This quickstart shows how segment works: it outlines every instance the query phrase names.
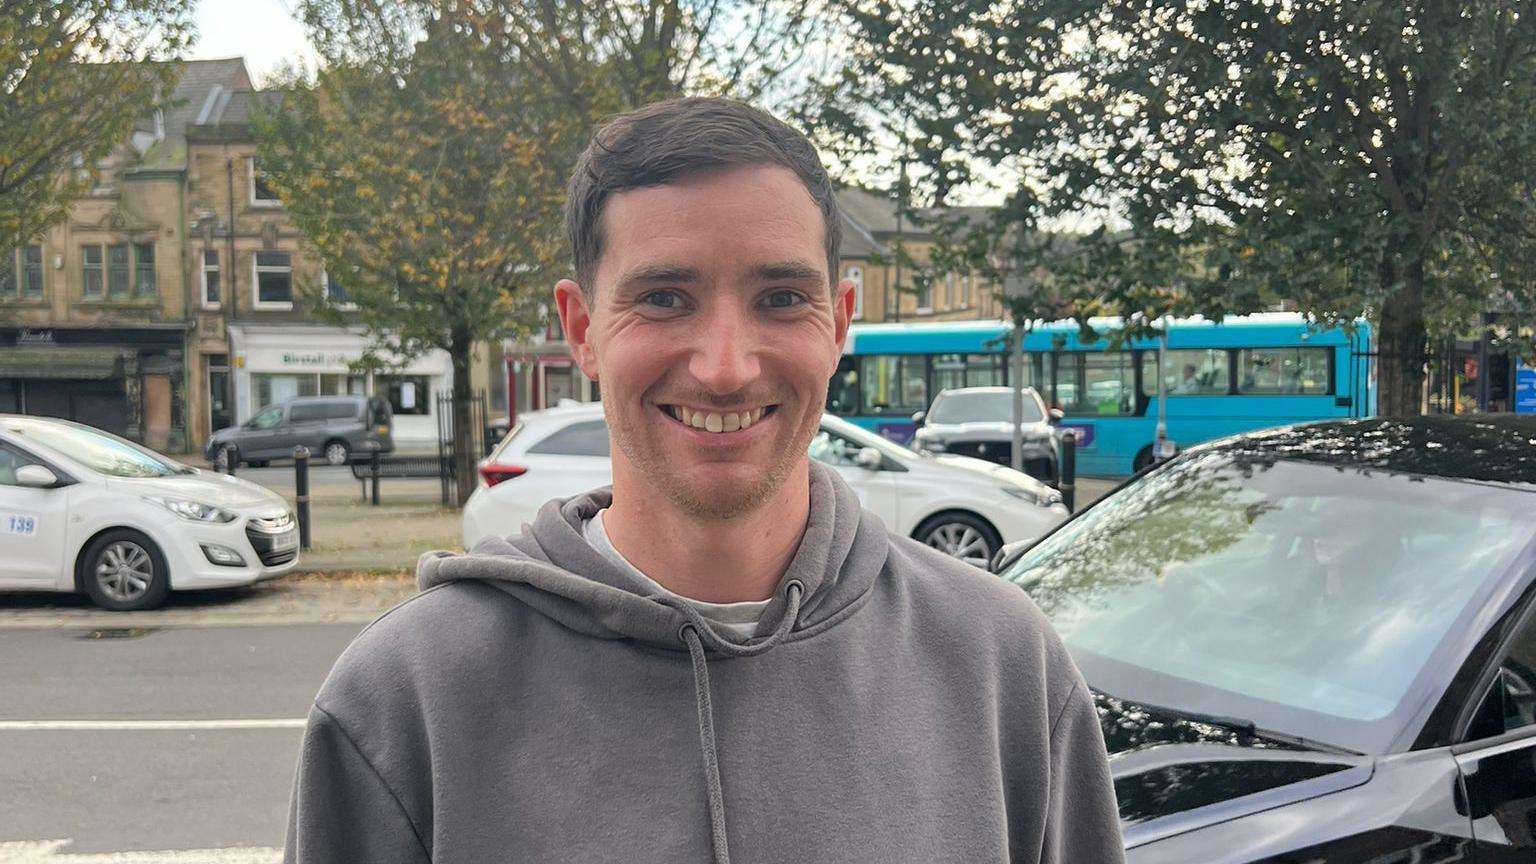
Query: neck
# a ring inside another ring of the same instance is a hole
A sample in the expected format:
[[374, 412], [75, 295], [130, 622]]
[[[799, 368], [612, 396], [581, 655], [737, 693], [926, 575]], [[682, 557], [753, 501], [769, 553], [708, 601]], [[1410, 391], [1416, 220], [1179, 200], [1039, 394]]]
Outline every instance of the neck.
[[809, 465], [802, 465], [758, 508], [727, 520], [703, 520], [668, 504], [656, 505], [663, 496], [627, 494], [619, 475], [614, 477], [614, 497], [604, 517], [604, 528], [615, 548], [641, 571], [668, 590], [685, 598], [716, 603], [758, 601], [770, 598], [800, 545], [809, 517]]

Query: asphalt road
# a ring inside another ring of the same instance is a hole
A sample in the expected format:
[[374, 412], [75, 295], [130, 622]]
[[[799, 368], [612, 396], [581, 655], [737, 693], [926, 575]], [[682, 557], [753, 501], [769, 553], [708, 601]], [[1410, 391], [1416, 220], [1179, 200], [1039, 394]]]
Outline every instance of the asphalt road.
[[[335, 659], [363, 625], [341, 624], [126, 630], [1, 630], [0, 713], [0, 860], [72, 863], [141, 860], [267, 864], [282, 844], [295, 761], [308, 706]], [[207, 850], [235, 846], [223, 855], [162, 855], [140, 858], [86, 854], [160, 850]], [[48, 841], [71, 841], [56, 853]]]

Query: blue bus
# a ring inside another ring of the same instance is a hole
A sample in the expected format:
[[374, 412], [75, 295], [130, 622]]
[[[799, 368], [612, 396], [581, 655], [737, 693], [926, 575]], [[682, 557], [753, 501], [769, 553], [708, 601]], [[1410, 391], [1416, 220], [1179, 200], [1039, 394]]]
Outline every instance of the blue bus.
[[[1222, 320], [1182, 319], [1169, 322], [1163, 365], [1168, 439], [1183, 447], [1229, 434], [1303, 421], [1373, 415], [1376, 408], [1371, 327], [1358, 321], [1352, 335], [1341, 328], [1321, 330], [1296, 313], [1265, 313]], [[1106, 338], [1085, 344], [1075, 321], [1036, 324], [1024, 339], [1024, 385], [1034, 387], [1048, 406], [1063, 411], [1062, 429], [1076, 433], [1079, 473], [1114, 477], [1131, 473], [1152, 461], [1158, 413], [1158, 339], [1134, 339], [1112, 351]], [[946, 388], [1011, 385], [1008, 324], [998, 321], [854, 325], [829, 390], [828, 411], [899, 442], [909, 442], [916, 428], [911, 415], [928, 408], [934, 396]], [[1107, 318], [1089, 322], [1097, 333], [1115, 332], [1121, 322]]]

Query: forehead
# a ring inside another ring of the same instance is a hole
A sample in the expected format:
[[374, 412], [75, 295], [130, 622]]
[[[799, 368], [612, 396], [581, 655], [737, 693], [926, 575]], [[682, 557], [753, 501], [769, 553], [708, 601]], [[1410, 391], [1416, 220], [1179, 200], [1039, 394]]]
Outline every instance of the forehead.
[[802, 261], [825, 273], [824, 218], [809, 192], [794, 172], [779, 166], [746, 166], [690, 176], [664, 185], [629, 189], [611, 196], [602, 216], [603, 247], [596, 274], [599, 287], [607, 287], [615, 278], [636, 267], [663, 264], [685, 265], [715, 274], [756, 267], [768, 262]]

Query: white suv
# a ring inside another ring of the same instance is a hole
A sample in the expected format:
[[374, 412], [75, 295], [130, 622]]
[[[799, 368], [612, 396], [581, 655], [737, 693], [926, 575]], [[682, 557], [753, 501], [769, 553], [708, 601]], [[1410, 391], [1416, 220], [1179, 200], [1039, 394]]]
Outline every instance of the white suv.
[[[835, 468], [855, 491], [864, 507], [878, 515], [890, 530], [916, 539], [983, 568], [1003, 544], [1037, 539], [1069, 515], [1058, 492], [1031, 477], [1002, 466], [963, 456], [920, 454], [828, 414], [810, 447], [810, 456]], [[463, 509], [463, 537], [466, 548], [486, 536], [516, 535], [547, 500], [570, 497], [612, 483], [608, 432], [600, 404], [590, 403], [525, 414], [480, 467], [481, 482]]]

